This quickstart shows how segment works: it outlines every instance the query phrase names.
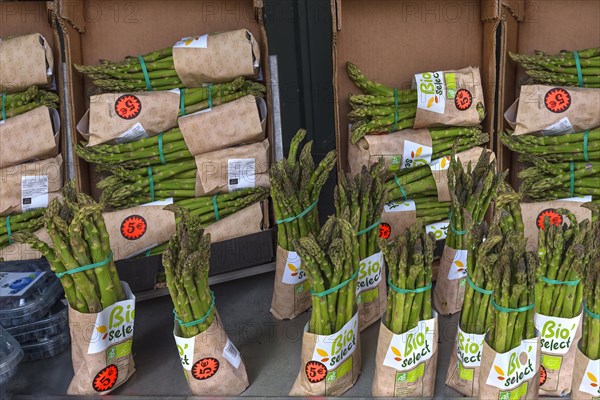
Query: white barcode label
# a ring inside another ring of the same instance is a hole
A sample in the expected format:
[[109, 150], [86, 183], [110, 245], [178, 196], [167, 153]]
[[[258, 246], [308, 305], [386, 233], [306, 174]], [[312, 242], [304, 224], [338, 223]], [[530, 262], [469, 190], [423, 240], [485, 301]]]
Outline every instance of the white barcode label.
[[225, 347], [223, 351], [222, 355], [233, 367], [237, 369], [239, 366], [241, 362], [241, 357], [239, 352], [232, 342], [228, 339]]
[[207, 48], [207, 42], [208, 36], [206, 33], [205, 35], [192, 37], [187, 37], [183, 38], [179, 41], [172, 47], [177, 48]]
[[47, 175], [43, 175], [41, 176], [22, 176], [21, 193], [21, 203], [23, 212], [35, 209], [48, 207], [48, 192], [49, 180]]
[[568, 117], [565, 117], [557, 122], [549, 126], [545, 129], [541, 131], [542, 135], [548, 135], [546, 136], [554, 135], [559, 135], [576, 133], [572, 126]]
[[229, 192], [240, 190], [246, 188], [254, 188], [256, 180], [255, 171], [255, 158], [249, 158], [245, 159], [228, 159], [228, 188]]
[[130, 128], [123, 133], [117, 138], [116, 137], [115, 142], [120, 144], [130, 142], [149, 137], [148, 133], [146, 132], [141, 123], [137, 122]]

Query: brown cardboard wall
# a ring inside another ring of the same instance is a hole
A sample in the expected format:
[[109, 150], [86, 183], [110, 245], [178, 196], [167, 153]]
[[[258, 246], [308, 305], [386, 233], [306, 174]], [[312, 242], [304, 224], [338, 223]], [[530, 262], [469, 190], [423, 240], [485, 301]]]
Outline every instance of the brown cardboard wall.
[[493, 119], [489, 117], [494, 109], [495, 81], [495, 35], [497, 24], [497, 1], [440, 1], [332, 0], [332, 7], [334, 38], [333, 51], [337, 149], [341, 168], [347, 169], [348, 120], [347, 115], [350, 109], [347, 99], [349, 94], [360, 93], [348, 77], [346, 71], [346, 62], [350, 61], [357, 65], [369, 78], [387, 85], [402, 89], [411, 88], [413, 74], [421, 72], [462, 68], [470, 65], [479, 67], [482, 75], [488, 117], [483, 125], [486, 130], [491, 131]]

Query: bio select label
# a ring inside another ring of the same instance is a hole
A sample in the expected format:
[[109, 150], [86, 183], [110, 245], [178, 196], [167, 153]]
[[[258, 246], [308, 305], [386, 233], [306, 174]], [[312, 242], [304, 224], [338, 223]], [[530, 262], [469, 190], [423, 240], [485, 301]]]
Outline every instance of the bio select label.
[[132, 338], [134, 329], [135, 305], [135, 298], [128, 287], [124, 285], [125, 292], [128, 299], [116, 303], [106, 308], [97, 315], [93, 331], [88, 349], [88, 354], [95, 354], [105, 350], [109, 346], [123, 341], [127, 339]]
[[448, 229], [449, 221], [450, 220], [445, 220], [443, 221], [442, 221], [430, 224], [425, 226], [427, 234], [428, 233], [432, 233], [436, 236], [436, 240], [442, 240], [446, 238]]
[[441, 114], [444, 114], [445, 110], [445, 84], [442, 71], [436, 72], [428, 72], [415, 75], [416, 88], [418, 93], [417, 108]]
[[414, 200], [406, 200], [404, 201], [392, 201], [385, 203], [384, 208], [384, 212], [388, 213], [393, 212], [403, 212], [416, 211], [416, 206]]
[[589, 360], [587, 367], [584, 373], [582, 381], [580, 385], [579, 390], [581, 392], [587, 393], [595, 397], [600, 396], [600, 360]]
[[404, 142], [403, 162], [402, 167], [406, 169], [429, 164], [431, 161], [431, 157], [433, 153], [432, 148], [418, 143], [406, 140]]
[[174, 335], [176, 343], [182, 366], [186, 370], [191, 371], [193, 364], [193, 359], [195, 348], [195, 341], [194, 337], [189, 338], [185, 338]]
[[467, 264], [468, 250], [455, 250], [455, 254], [448, 274], [448, 280], [458, 280], [467, 277]]
[[511, 389], [534, 377], [536, 373], [537, 357], [537, 339], [531, 339], [523, 340], [519, 346], [509, 352], [496, 354], [493, 364], [487, 379], [486, 384], [502, 389]]
[[358, 312], [350, 321], [343, 326], [341, 330], [331, 335], [318, 335], [313, 353], [312, 360], [317, 361], [324, 364], [330, 372], [353, 354], [356, 348], [358, 339]]
[[464, 367], [478, 367], [481, 363], [482, 352], [485, 334], [481, 334], [465, 333], [459, 326], [457, 336], [457, 354], [459, 360]]
[[416, 327], [402, 334], [397, 335], [393, 335], [392, 340], [388, 348], [383, 364], [399, 371], [406, 371], [411, 370], [420, 364], [428, 360], [432, 357], [434, 349], [435, 331], [435, 313], [433, 319], [419, 321]]
[[384, 265], [383, 252], [379, 252], [360, 261], [359, 266], [359, 271], [357, 285], [357, 294], [377, 286], [380, 282], [382, 278], [382, 272]]
[[296, 252], [289, 251], [285, 264], [284, 272], [282, 280], [282, 283], [287, 284], [295, 285], [304, 282], [307, 278], [306, 274], [301, 267], [301, 260], [299, 256]]
[[451, 156], [446, 156], [435, 160], [431, 162], [430, 167], [431, 171], [441, 171], [449, 169], [451, 160]]
[[560, 355], [566, 354], [569, 350], [574, 341], [577, 330], [581, 320], [581, 315], [573, 318], [566, 318], [552, 317], [535, 313], [535, 326], [541, 333], [541, 349], [542, 353], [548, 353]]

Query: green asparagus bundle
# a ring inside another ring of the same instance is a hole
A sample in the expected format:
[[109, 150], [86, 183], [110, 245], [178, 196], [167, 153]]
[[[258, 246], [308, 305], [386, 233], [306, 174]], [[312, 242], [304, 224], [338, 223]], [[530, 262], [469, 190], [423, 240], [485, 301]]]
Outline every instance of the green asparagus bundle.
[[318, 215], [316, 207], [321, 190], [336, 162], [336, 151], [329, 152], [316, 168], [311, 153], [313, 141], [311, 141], [304, 145], [298, 157], [298, 149], [306, 134], [306, 130], [299, 130], [293, 138], [290, 147], [288, 157], [272, 165], [270, 171], [271, 197], [273, 201], [273, 207], [278, 226], [278, 245], [287, 251], [296, 251], [293, 247], [295, 240], [310, 234], [317, 235], [319, 228]]
[[[72, 308], [82, 313], [97, 313], [113, 304], [126, 298], [112, 256], [109, 237], [102, 214], [102, 206], [83, 193], [76, 193], [71, 182], [64, 190], [64, 202], [58, 199], [51, 201], [44, 214], [44, 225], [52, 241], [51, 246], [43, 242], [32, 233], [20, 232], [13, 235], [13, 240], [18, 243], [25, 243], [41, 253], [48, 261], [53, 271], [59, 277], [65, 292], [66, 299]], [[96, 264], [94, 268], [72, 273], [69, 271]]]
[[59, 98], [57, 94], [40, 89], [36, 86], [31, 86], [26, 90], [21, 92], [2, 94], [2, 115], [0, 115], [0, 120], [23, 114], [38, 107], [43, 106], [50, 108], [57, 109], [59, 105]]
[[379, 251], [377, 243], [380, 219], [387, 193], [384, 182], [385, 172], [385, 166], [382, 158], [380, 161], [369, 168], [363, 165], [362, 172], [349, 180], [343, 171], [338, 174], [338, 183], [334, 192], [334, 200], [337, 216], [350, 222], [358, 236], [359, 244], [359, 260], [363, 260]]
[[[534, 55], [522, 55], [509, 52], [510, 57], [524, 68], [527, 75], [537, 83], [562, 86], [581, 86], [593, 88], [600, 88], [600, 47], [577, 51], [578, 58], [573, 51], [561, 51], [559, 54], [553, 55], [546, 54], [540, 51], [536, 51]], [[579, 75], [580, 74], [583, 85], [580, 85]]]
[[[583, 296], [585, 303], [585, 309], [583, 327], [583, 332], [581, 342], [581, 351], [589, 358], [593, 360], [600, 360], [600, 257], [600, 222], [597, 221], [592, 224], [591, 231], [591, 239], [589, 261], [580, 273], [583, 284]], [[593, 207], [598, 213], [598, 205]]]
[[521, 161], [527, 162], [533, 159], [542, 158], [547, 161], [552, 162], [581, 161], [592, 160], [600, 161], [600, 129], [596, 129], [586, 132], [560, 135], [556, 136], [545, 136], [523, 135], [513, 136], [511, 132], [505, 133], [501, 133], [501, 139], [504, 145], [508, 147], [511, 151], [519, 153]]
[[[422, 221], [418, 221], [410, 229], [390, 243], [383, 239], [379, 242], [387, 264], [389, 277], [388, 303], [385, 321], [385, 326], [395, 334], [401, 334], [417, 326], [419, 320], [432, 319], [431, 291], [433, 254], [436, 240], [433, 234], [426, 234]], [[416, 292], [399, 293], [404, 290]]]
[[2, 218], [0, 220], [0, 249], [7, 246], [13, 242], [12, 235], [19, 232], [33, 232], [39, 229], [44, 225], [43, 216], [45, 209], [36, 209], [19, 214]]
[[[302, 260], [303, 268], [307, 274], [312, 294], [312, 309], [309, 332], [320, 335], [329, 335], [338, 331], [353, 318], [356, 312], [356, 295], [359, 258], [359, 247], [357, 238], [351, 223], [343, 219], [331, 216], [316, 237], [312, 234], [293, 241], [293, 245]], [[325, 292], [334, 288], [338, 288], [330, 293]]]
[[[170, 205], [165, 208], [173, 211], [177, 218], [177, 226], [175, 235], [170, 240], [162, 258], [166, 276], [166, 282], [175, 308], [176, 318], [180, 325], [182, 336], [188, 338], [195, 336], [207, 330], [215, 318], [214, 297], [208, 286], [208, 278], [211, 240], [210, 234], [204, 232], [203, 224], [200, 218], [192, 215], [186, 210], [176, 205]], [[195, 321], [203, 321], [191, 326], [183, 325]]]
[[450, 211], [451, 203], [449, 202], [438, 202], [437, 196], [433, 197], [420, 197], [411, 200], [415, 203], [416, 213], [416, 217], [422, 221], [425, 225], [442, 221], [447, 219]]

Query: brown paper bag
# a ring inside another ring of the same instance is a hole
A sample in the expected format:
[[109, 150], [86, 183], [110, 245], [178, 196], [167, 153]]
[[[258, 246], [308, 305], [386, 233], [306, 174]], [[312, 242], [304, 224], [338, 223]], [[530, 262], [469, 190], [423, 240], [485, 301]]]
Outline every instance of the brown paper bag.
[[77, 129], [80, 134], [88, 140], [88, 146], [93, 146], [105, 143], [125, 143], [156, 135], [177, 126], [177, 120], [180, 108], [180, 92], [178, 88], [173, 90], [129, 93], [108, 93], [90, 96], [90, 107], [78, 124]]
[[477, 397], [479, 393], [479, 377], [483, 345], [485, 338], [485, 334], [476, 334], [463, 332], [459, 324], [456, 338], [451, 351], [449, 366], [445, 382], [450, 387], [467, 397]]
[[580, 206], [585, 203], [593, 201], [591, 196], [587, 196], [582, 198], [577, 198], [563, 199], [530, 203], [523, 202], [520, 206], [524, 225], [524, 234], [527, 241], [527, 250], [537, 252], [538, 246], [538, 229], [543, 226], [544, 219], [547, 215], [553, 224], [558, 224], [563, 222], [562, 216], [557, 213], [555, 209], [564, 208], [572, 212], [576, 216], [578, 223], [588, 218], [591, 222], [592, 215], [591, 210]]
[[483, 117], [477, 109], [484, 109], [484, 99], [480, 73], [478, 67], [468, 67], [460, 70], [430, 72], [415, 75], [414, 80], [418, 95], [414, 129], [443, 126], [475, 126], [480, 124]]
[[540, 383], [540, 396], [565, 396], [571, 392], [571, 387], [573, 371], [578, 343], [582, 334], [582, 311], [579, 315], [573, 318], [563, 318], [551, 317], [536, 313], [535, 316], [535, 324], [536, 328], [541, 334], [541, 360]]
[[596, 360], [592, 360], [585, 356], [577, 346], [574, 367], [572, 371], [573, 374], [571, 398], [575, 400], [597, 400], [600, 396], [600, 359]]
[[435, 287], [434, 286], [433, 297], [434, 306], [439, 313], [443, 315], [447, 315], [456, 313], [460, 311], [462, 307], [466, 285], [467, 270], [466, 270], [468, 250], [453, 249], [445, 245], [440, 262], [440, 266]]
[[[391, 240], [396, 237], [402, 235], [411, 226], [416, 222], [417, 218], [416, 206], [415, 202], [411, 200], [402, 201], [398, 200], [385, 203], [381, 218], [382, 224], [386, 224], [386, 228], [389, 228], [390, 235], [387, 237]], [[449, 220], [444, 218], [442, 221], [432, 223], [425, 226], [427, 233], [433, 232], [438, 241], [446, 238]]]
[[360, 261], [359, 266], [359, 273], [357, 283], [357, 299], [359, 319], [359, 328], [361, 332], [381, 318], [386, 309], [387, 303], [387, 291], [385, 267], [384, 257], [382, 252], [378, 252]]
[[600, 91], [593, 88], [559, 87], [540, 85], [522, 85], [521, 89], [520, 98], [515, 101], [503, 116], [514, 130], [513, 135], [521, 135], [534, 133], [544, 135], [559, 135], [585, 131], [600, 126]]
[[178, 123], [186, 145], [192, 155], [198, 155], [240, 144], [249, 144], [259, 142], [265, 139], [265, 132], [267, 107], [264, 99], [249, 95], [235, 101], [215, 107], [210, 112], [203, 111], [178, 118]]
[[291, 390], [289, 396], [303, 397], [308, 396], [340, 396], [354, 385], [361, 371], [360, 333], [358, 323], [358, 313], [339, 331], [329, 336], [316, 335], [308, 332], [308, 324], [306, 325], [302, 340], [301, 369]]
[[296, 252], [286, 250], [277, 245], [276, 256], [276, 268], [273, 295], [270, 311], [273, 316], [279, 320], [288, 319], [292, 319], [309, 309], [311, 305], [310, 285], [307, 276], [301, 267], [301, 260], [299, 256]]
[[217, 312], [214, 320], [207, 330], [191, 338], [184, 338], [180, 336], [179, 324], [175, 323], [174, 334], [175, 340], [188, 385], [193, 396], [236, 396], [244, 392], [249, 385], [245, 365], [238, 350], [229, 339]]
[[52, 51], [45, 38], [39, 32], [27, 35], [1, 40], [0, 38], [0, 92], [15, 92], [24, 90], [33, 85], [46, 86], [51, 82], [54, 65], [54, 61]]
[[68, 395], [93, 396], [108, 394], [128, 380], [135, 370], [132, 352], [135, 306], [135, 298], [126, 282], [121, 283], [128, 299], [116, 303], [106, 308], [99, 313], [83, 314], [69, 307], [69, 324], [72, 344], [71, 348], [74, 376], [67, 391]]
[[202, 196], [229, 192], [250, 187], [269, 187], [268, 171], [269, 167], [269, 143], [267, 139], [262, 142], [249, 145], [234, 147], [203, 154], [195, 157], [197, 167], [196, 184], [196, 196]]
[[230, 81], [239, 76], [244, 76], [248, 77], [257, 75], [260, 64], [260, 48], [253, 35], [246, 28], [237, 30], [215, 33], [194, 37], [186, 37], [177, 42], [173, 47], [173, 59], [176, 72], [185, 87], [198, 87], [205, 83], [214, 83]]
[[383, 321], [380, 326], [376, 356], [375, 374], [373, 380], [372, 395], [376, 397], [433, 397], [436, 377], [438, 350], [438, 325], [437, 314], [434, 312], [434, 318], [420, 321], [416, 327], [402, 334], [396, 335], [386, 327]]
[[19, 164], [24, 162], [52, 157], [58, 155], [58, 150], [60, 123], [59, 113], [54, 109], [50, 109], [44, 105], [28, 112], [8, 119], [0, 123], [0, 164], [0, 168], [4, 168]]
[[262, 203], [258, 202], [249, 206], [206, 227], [205, 232], [211, 234], [211, 241], [214, 243], [254, 234], [262, 231], [263, 215], [263, 210]]
[[432, 139], [429, 130], [425, 129], [413, 130], [407, 129], [398, 132], [394, 132], [384, 135], [367, 135], [361, 139], [355, 144], [349, 142], [348, 149], [348, 159], [351, 177], [357, 174], [361, 171], [363, 165], [369, 166], [376, 163], [383, 156], [386, 167], [391, 171], [397, 171], [403, 169], [431, 163], [432, 147]]
[[537, 399], [540, 380], [540, 339], [537, 335], [534, 339], [523, 340], [519, 346], [505, 353], [497, 353], [484, 341], [479, 378], [479, 399]]
[[[4, 261], [34, 260], [42, 257], [42, 255], [39, 251], [32, 249], [29, 244], [13, 243], [3, 248], [0, 248], [0, 259], [4, 259]], [[51, 240], [45, 228], [34, 231], [34, 235], [38, 237], [42, 241], [50, 245], [52, 244]]]
[[35, 162], [0, 169], [0, 216], [9, 215], [15, 213], [19, 213], [37, 208], [45, 208], [51, 200], [59, 196], [59, 192], [62, 187], [62, 166], [63, 162], [61, 154], [57, 157]]

